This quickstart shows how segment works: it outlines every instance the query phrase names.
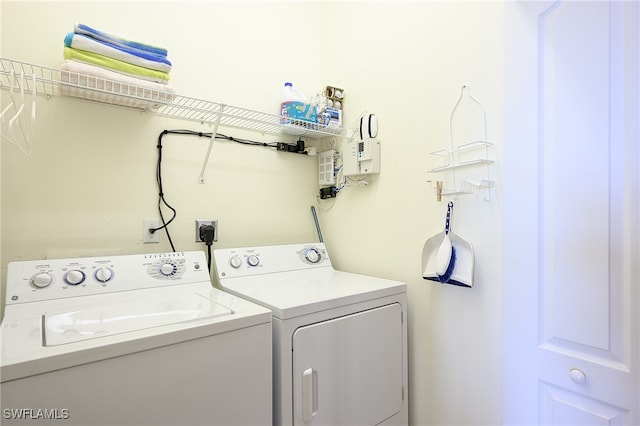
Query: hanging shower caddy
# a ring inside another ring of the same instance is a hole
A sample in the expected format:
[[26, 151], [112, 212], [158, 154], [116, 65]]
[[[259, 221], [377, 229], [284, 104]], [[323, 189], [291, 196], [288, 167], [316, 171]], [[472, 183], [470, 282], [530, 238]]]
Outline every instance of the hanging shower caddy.
[[[458, 99], [450, 114], [450, 141], [449, 148], [436, 151], [431, 154], [442, 159], [442, 164], [428, 171], [430, 173], [445, 173], [444, 181], [437, 185], [438, 200], [443, 196], [453, 196], [471, 194], [478, 190], [488, 190], [495, 185], [495, 181], [490, 179], [490, 171], [489, 167], [494, 161], [489, 158], [489, 149], [493, 144], [487, 141], [486, 120], [486, 114], [484, 108], [478, 100], [471, 95], [467, 86], [463, 85]], [[458, 144], [454, 144], [454, 118], [461, 103], [466, 97], [480, 110], [482, 117], [480, 134], [482, 138]], [[486, 172], [478, 179], [476, 174], [470, 173], [469, 169], [485, 166]], [[489, 191], [486, 191], [485, 199], [489, 200]]]

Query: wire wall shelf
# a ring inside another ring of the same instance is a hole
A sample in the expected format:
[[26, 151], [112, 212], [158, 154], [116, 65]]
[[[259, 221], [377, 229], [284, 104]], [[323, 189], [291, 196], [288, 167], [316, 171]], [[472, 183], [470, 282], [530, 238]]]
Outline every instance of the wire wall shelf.
[[342, 136], [343, 131], [326, 128], [320, 124], [286, 118], [280, 116], [195, 98], [177, 95], [168, 88], [163, 90], [77, 73], [65, 70], [46, 67], [4, 58], [0, 58], [0, 88], [10, 91], [14, 102], [14, 96], [35, 95], [50, 98], [56, 96], [68, 96], [90, 101], [120, 106], [153, 113], [163, 116], [218, 126], [237, 128], [273, 135], [292, 135], [314, 139], [332, 136]]

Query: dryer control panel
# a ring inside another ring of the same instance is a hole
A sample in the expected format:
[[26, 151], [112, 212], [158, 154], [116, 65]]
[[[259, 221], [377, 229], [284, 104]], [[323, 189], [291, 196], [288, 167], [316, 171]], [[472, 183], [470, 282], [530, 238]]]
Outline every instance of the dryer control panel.
[[7, 277], [6, 304], [22, 303], [131, 290], [210, 281], [205, 254], [199, 250], [191, 252], [180, 252], [63, 259], [54, 259], [12, 262], [8, 264]]
[[297, 244], [226, 249], [214, 249], [214, 255], [218, 278], [227, 278], [310, 269], [332, 267], [326, 248], [323, 243], [313, 243], [309, 244]]

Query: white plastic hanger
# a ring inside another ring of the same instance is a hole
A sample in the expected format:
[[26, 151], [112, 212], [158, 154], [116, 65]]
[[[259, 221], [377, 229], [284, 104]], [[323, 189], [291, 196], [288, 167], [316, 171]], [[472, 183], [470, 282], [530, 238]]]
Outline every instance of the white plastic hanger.
[[[8, 135], [2, 134], [3, 138], [18, 148], [23, 152], [28, 155], [30, 154], [35, 131], [36, 109], [36, 98], [37, 94], [36, 85], [36, 77], [34, 73], [32, 76], [32, 88], [31, 86], [32, 95], [30, 129], [28, 133], [25, 130], [21, 117], [25, 108], [25, 78], [23, 70], [20, 74], [20, 80], [18, 81], [15, 70], [11, 70], [11, 91], [10, 89], [11, 102], [0, 114], [0, 118], [4, 123], [4, 117], [9, 111], [13, 107], [16, 112], [9, 121], [8, 126]], [[14, 88], [16, 91], [18, 86], [20, 89], [20, 102], [17, 102], [14, 93]], [[19, 136], [14, 133], [14, 126], [17, 124], [19, 128]]]

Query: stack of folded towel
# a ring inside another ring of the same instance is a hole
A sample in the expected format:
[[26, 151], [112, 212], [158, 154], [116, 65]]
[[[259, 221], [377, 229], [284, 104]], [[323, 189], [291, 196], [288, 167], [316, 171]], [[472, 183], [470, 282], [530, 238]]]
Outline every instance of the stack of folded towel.
[[64, 61], [61, 67], [62, 92], [68, 95], [86, 98], [98, 101], [146, 109], [156, 109], [163, 105], [172, 101], [175, 96], [175, 89], [168, 84], [172, 63], [167, 59], [167, 49], [148, 44], [129, 40], [95, 29], [83, 24], [75, 24], [73, 33], [67, 34], [64, 41]]

